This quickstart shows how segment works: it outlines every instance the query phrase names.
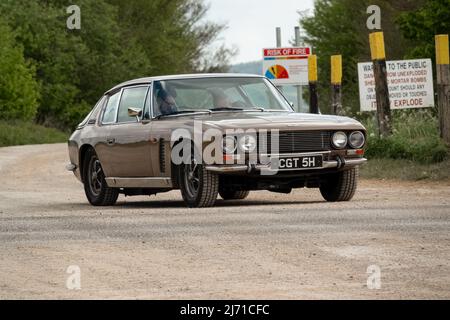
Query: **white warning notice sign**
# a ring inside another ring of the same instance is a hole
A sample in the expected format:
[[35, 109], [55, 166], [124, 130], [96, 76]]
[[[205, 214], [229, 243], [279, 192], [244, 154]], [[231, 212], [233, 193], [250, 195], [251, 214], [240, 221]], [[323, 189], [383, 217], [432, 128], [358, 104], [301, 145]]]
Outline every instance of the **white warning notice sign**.
[[[421, 108], [434, 106], [434, 96], [433, 83], [432, 64], [431, 59], [418, 59], [414, 60], [386, 61], [391, 109]], [[373, 72], [373, 65], [371, 61], [368, 63], [358, 63], [359, 90], [361, 111], [376, 111], [376, 103], [375, 82]]]

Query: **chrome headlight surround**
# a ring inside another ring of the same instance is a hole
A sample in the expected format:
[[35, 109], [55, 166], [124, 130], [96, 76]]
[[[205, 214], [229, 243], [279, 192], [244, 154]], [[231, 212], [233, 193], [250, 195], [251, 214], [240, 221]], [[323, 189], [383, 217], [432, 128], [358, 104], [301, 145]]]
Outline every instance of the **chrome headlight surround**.
[[239, 147], [242, 151], [250, 153], [256, 150], [257, 146], [257, 140], [255, 135], [246, 134], [239, 137], [238, 142]]
[[234, 154], [237, 149], [237, 140], [235, 136], [224, 136], [223, 139], [222, 149], [224, 154]]
[[342, 149], [346, 147], [348, 141], [347, 134], [344, 132], [340, 131], [333, 133], [332, 140], [333, 146], [338, 149]]
[[364, 134], [360, 131], [353, 131], [349, 136], [349, 144], [352, 148], [357, 149], [361, 148], [364, 146], [365, 142], [365, 138]]

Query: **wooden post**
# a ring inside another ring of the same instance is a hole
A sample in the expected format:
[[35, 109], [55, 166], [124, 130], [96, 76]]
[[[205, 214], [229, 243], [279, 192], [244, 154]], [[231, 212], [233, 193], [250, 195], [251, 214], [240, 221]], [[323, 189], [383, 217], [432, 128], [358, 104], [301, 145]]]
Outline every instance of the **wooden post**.
[[450, 146], [450, 91], [449, 50], [449, 39], [448, 35], [436, 35], [435, 39], [436, 49], [436, 59], [437, 81], [438, 108], [439, 112], [440, 134], [446, 144]]
[[310, 55], [308, 58], [308, 78], [309, 84], [310, 106], [310, 113], [314, 113], [317, 114], [319, 113], [318, 100], [317, 83], [318, 79], [317, 64], [317, 56], [315, 55]]
[[332, 107], [334, 115], [343, 115], [341, 87], [342, 83], [342, 55], [332, 55], [331, 58], [331, 74], [332, 96]]
[[391, 135], [392, 131], [392, 121], [390, 105], [389, 92], [387, 78], [386, 60], [384, 42], [383, 32], [378, 31], [370, 34], [369, 36], [371, 53], [373, 64], [373, 69], [374, 73], [376, 94], [377, 112], [377, 117], [379, 133], [380, 136], [385, 137]]

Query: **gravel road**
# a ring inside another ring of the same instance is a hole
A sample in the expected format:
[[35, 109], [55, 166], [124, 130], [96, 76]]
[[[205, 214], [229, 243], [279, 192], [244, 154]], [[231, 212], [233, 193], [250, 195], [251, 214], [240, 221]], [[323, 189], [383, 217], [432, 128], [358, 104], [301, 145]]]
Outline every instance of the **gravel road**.
[[[353, 201], [334, 204], [324, 202], [317, 190], [302, 189], [286, 195], [255, 191], [244, 201], [218, 201], [216, 208], [200, 209], [186, 209], [178, 191], [150, 197], [120, 197], [117, 206], [106, 208], [91, 207], [85, 199], [82, 186], [64, 167], [68, 161], [65, 144], [46, 145], [0, 148], [0, 299], [90, 298], [149, 299], [325, 299], [370, 298], [381, 299], [450, 298], [450, 181], [436, 183], [363, 180]], [[69, 266], [79, 266], [81, 290], [67, 289], [67, 279], [73, 280]]]

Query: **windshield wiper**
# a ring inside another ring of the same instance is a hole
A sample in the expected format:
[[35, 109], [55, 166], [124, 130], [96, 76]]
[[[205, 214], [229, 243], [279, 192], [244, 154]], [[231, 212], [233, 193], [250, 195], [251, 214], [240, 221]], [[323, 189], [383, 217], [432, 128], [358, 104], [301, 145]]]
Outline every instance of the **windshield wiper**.
[[174, 115], [176, 115], [188, 113], [196, 113], [200, 112], [205, 113], [210, 113], [210, 111], [206, 110], [179, 110], [181, 111], [177, 111], [167, 114], [161, 114], [155, 117], [157, 119], [159, 119], [163, 117]]
[[229, 111], [227, 110], [236, 111], [243, 111], [243, 109], [242, 108], [228, 107], [215, 107], [217, 108], [208, 109], [211, 111]]

